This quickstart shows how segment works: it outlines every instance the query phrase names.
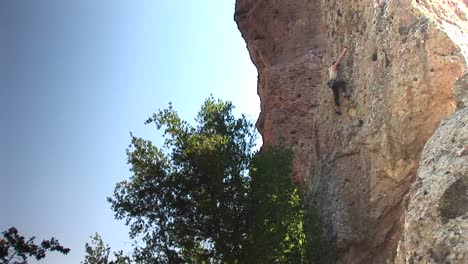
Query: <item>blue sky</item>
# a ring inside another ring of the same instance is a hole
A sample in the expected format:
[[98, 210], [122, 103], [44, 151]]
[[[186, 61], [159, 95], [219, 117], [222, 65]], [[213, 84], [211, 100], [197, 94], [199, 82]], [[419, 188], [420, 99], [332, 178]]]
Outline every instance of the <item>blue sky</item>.
[[142, 123], [154, 112], [172, 102], [183, 118], [193, 120], [202, 102], [211, 94], [218, 98], [234, 101], [237, 113], [245, 113], [252, 120], [256, 120], [259, 112], [259, 101], [256, 92], [257, 72], [251, 62], [244, 42], [233, 19], [234, 0], [225, 1], [203, 0], [194, 1], [122, 0], [86, 0], [74, 1], [52, 0], [35, 1], [19, 0], [0, 0], [0, 137], [2, 149], [0, 153], [0, 198], [3, 205], [0, 220], [0, 230], [15, 226], [26, 236], [37, 236], [38, 240], [55, 236], [64, 245], [73, 249], [68, 256], [50, 254], [42, 263], [78, 263], [83, 259], [85, 243], [94, 232], [99, 232], [113, 249], [128, 249], [130, 245], [125, 225], [115, 219], [106, 198], [112, 193], [115, 183], [130, 176], [126, 162], [125, 150], [130, 142], [129, 132], [161, 143], [160, 134], [151, 126], [146, 126]]

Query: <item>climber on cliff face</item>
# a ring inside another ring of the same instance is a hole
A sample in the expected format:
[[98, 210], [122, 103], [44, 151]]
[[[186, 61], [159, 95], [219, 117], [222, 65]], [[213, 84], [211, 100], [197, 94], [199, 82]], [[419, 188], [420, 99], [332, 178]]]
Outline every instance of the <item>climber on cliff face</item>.
[[346, 91], [346, 86], [344, 81], [338, 78], [338, 72], [340, 64], [340, 63], [347, 52], [348, 48], [345, 47], [343, 51], [338, 58], [329, 69], [329, 80], [327, 84], [333, 91], [335, 107], [335, 110], [336, 114], [341, 115], [340, 104], [339, 99], [340, 89], [343, 94], [343, 97], [350, 99], [351, 95]]

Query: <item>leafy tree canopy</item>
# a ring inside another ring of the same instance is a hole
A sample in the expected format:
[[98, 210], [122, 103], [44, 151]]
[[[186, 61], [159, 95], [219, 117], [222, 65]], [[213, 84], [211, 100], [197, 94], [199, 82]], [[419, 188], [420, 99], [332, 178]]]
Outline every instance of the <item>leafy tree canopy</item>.
[[2, 232], [3, 238], [0, 238], [0, 263], [5, 264], [28, 264], [28, 257], [32, 257], [36, 259], [36, 260], [40, 260], [46, 257], [46, 251], [55, 251], [59, 252], [63, 254], [68, 254], [70, 251], [70, 249], [62, 247], [57, 240], [53, 237], [48, 240], [43, 240], [39, 245], [34, 243], [35, 236], [26, 240], [26, 238], [20, 235], [18, 231], [15, 227], [12, 227], [6, 231]]
[[293, 155], [291, 148], [273, 146], [265, 149], [260, 153], [254, 157], [252, 164], [251, 201], [250, 211], [249, 240], [250, 241], [247, 261], [250, 263], [307, 263], [305, 248], [307, 242], [303, 227], [304, 213], [304, 203], [298, 190], [291, 180], [291, 167]]
[[89, 238], [91, 238], [91, 243], [86, 243], [85, 248], [86, 253], [85, 260], [80, 263], [85, 264], [132, 264], [130, 257], [124, 255], [123, 251], [113, 252], [115, 260], [110, 260], [109, 256], [110, 254], [110, 247], [104, 244], [101, 236], [97, 233]]
[[253, 124], [243, 116], [239, 118], [233, 117], [233, 104], [209, 97], [203, 104], [193, 125], [181, 119], [171, 104], [168, 109], [160, 110], [147, 120], [145, 124], [155, 124], [157, 129], [163, 130], [165, 140], [162, 148], [155, 147], [151, 141], [131, 135], [131, 144], [127, 150], [128, 162], [131, 166], [132, 175], [129, 180], [117, 183], [112, 197], [108, 198], [117, 219], [123, 219], [130, 228], [130, 237], [142, 242], [134, 251], [133, 258], [136, 263], [308, 263], [306, 251], [308, 240], [304, 232], [304, 203], [301, 195], [291, 181], [292, 150], [284, 147], [267, 148], [257, 153], [253, 150], [255, 137]]
[[250, 178], [248, 172], [255, 139], [253, 125], [245, 117], [235, 118], [232, 113], [233, 106], [230, 102], [216, 101], [210, 98], [205, 101], [196, 119], [197, 125], [193, 126], [180, 118], [172, 106], [153, 115], [146, 123], [154, 123], [158, 129], [164, 129], [165, 142], [162, 149], [156, 147], [149, 141], [132, 135], [132, 141], [127, 153], [133, 175], [129, 181], [124, 181], [117, 184], [112, 198], [108, 198], [118, 219], [125, 219], [130, 228], [130, 234], [132, 238], [140, 236], [145, 245], [134, 250], [137, 263], [219, 263], [223, 261], [234, 263], [239, 260], [242, 248], [246, 241], [247, 203]]

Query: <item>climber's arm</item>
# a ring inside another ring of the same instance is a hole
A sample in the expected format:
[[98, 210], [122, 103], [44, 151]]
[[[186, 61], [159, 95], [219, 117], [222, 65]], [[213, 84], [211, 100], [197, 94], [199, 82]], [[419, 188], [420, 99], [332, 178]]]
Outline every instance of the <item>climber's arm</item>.
[[343, 59], [344, 55], [346, 55], [346, 52], [348, 52], [348, 48], [344, 48], [343, 52], [341, 52], [341, 53], [337, 60], [336, 60], [335, 64], [332, 65], [332, 67], [334, 71], [338, 71], [338, 66]]
[[346, 46], [340, 55], [337, 61], [338, 64], [341, 62], [346, 53], [347, 53], [348, 49]]
[[336, 62], [333, 66], [334, 70], [337, 70], [338, 68], [338, 66], [347, 52], [348, 50], [348, 49], [346, 46], [338, 58]]

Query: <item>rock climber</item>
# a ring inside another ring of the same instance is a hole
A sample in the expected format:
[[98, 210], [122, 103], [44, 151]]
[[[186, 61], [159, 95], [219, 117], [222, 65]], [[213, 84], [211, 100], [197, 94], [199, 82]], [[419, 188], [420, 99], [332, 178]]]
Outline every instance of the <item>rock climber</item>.
[[329, 80], [327, 84], [333, 91], [335, 107], [335, 110], [336, 114], [341, 115], [340, 104], [339, 99], [340, 89], [343, 94], [343, 97], [350, 99], [351, 95], [346, 91], [346, 86], [344, 81], [339, 79], [338, 76], [338, 72], [340, 64], [340, 63], [347, 52], [349, 48], [345, 47], [343, 51], [338, 58], [337, 61], [333, 62], [332, 66], [329, 69]]

